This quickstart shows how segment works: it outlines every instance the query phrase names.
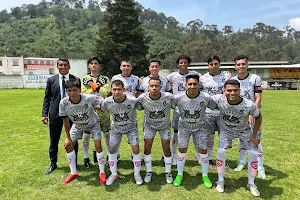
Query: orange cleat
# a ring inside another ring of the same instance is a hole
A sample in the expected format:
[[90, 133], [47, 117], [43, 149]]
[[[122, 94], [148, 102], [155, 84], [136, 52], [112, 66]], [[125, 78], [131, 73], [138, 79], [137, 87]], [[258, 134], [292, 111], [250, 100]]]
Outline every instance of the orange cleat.
[[100, 173], [99, 176], [100, 180], [100, 184], [101, 186], [106, 185], [106, 174], [104, 173]]
[[63, 182], [63, 184], [67, 184], [74, 180], [74, 179], [78, 178], [79, 175], [77, 171], [76, 174], [69, 174], [67, 178], [63, 180], [62, 184]]

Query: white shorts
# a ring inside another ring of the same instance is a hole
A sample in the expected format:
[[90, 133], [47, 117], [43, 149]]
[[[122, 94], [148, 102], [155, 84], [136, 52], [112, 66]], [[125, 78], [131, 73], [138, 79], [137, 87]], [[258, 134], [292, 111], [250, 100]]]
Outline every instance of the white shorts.
[[189, 131], [185, 128], [179, 125], [178, 134], [178, 138], [179, 148], [187, 148], [189, 143], [190, 137], [192, 136], [195, 140], [198, 148], [203, 149], [207, 149], [208, 135], [207, 130], [203, 127], [196, 131]]
[[219, 131], [219, 126], [220, 120], [220, 116], [214, 116], [206, 113], [205, 116], [205, 129], [207, 129], [208, 134], [211, 135], [215, 134], [216, 131], [220, 132]]
[[112, 130], [110, 136], [109, 144], [111, 145], [116, 144], [120, 144], [122, 140], [122, 135], [126, 135], [128, 139], [128, 144], [133, 145], [138, 145], [139, 143], [138, 131], [137, 127], [134, 128], [124, 133], [116, 132]]
[[101, 124], [97, 123], [96, 124], [90, 127], [82, 129], [77, 127], [74, 123], [72, 126], [70, 130], [71, 141], [72, 140], [74, 142], [82, 138], [83, 133], [90, 134], [93, 138], [95, 140], [101, 140], [101, 134], [100, 125]]
[[163, 130], [157, 130], [153, 128], [146, 124], [144, 124], [144, 139], [154, 139], [157, 131], [159, 132], [160, 136], [160, 138], [165, 140], [169, 140], [171, 139], [171, 135], [170, 126], [167, 128]]

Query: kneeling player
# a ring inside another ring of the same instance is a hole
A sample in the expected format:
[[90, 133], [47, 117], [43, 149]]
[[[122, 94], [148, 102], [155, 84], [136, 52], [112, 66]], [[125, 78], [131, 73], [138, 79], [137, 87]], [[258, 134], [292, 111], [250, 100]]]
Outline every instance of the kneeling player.
[[[240, 83], [236, 80], [228, 80], [224, 85], [224, 95], [216, 95], [212, 97], [218, 107], [220, 111], [220, 131], [219, 146], [217, 158], [216, 162], [218, 173], [218, 181], [216, 189], [219, 192], [224, 192], [224, 167], [226, 160], [226, 154], [227, 148], [232, 148], [232, 140], [235, 138], [239, 138], [242, 148], [247, 149], [249, 157], [248, 168], [248, 186], [253, 196], [261, 196], [254, 182], [257, 170], [257, 159], [258, 153], [256, 148], [258, 144], [258, 140], [256, 139], [256, 135], [258, 131], [262, 121], [262, 117], [259, 110], [253, 102], [247, 99], [240, 97]], [[248, 123], [249, 114], [255, 118], [255, 124], [252, 133], [252, 130]]]
[[183, 179], [183, 169], [185, 164], [186, 158], [186, 154], [190, 138], [192, 136], [194, 137], [197, 145], [197, 150], [200, 155], [200, 163], [202, 167], [202, 179], [204, 184], [207, 188], [211, 188], [212, 184], [208, 176], [208, 172], [209, 164], [207, 150], [207, 139], [208, 135], [207, 131], [204, 127], [205, 121], [205, 109], [208, 107], [214, 109], [216, 106], [212, 100], [208, 93], [200, 92], [199, 75], [188, 75], [186, 78], [186, 82], [185, 86], [187, 91], [174, 96], [174, 103], [173, 107], [178, 106], [179, 111], [180, 115], [178, 127], [179, 151], [177, 158], [177, 167], [178, 173], [174, 182], [174, 186], [180, 186]]
[[112, 116], [112, 126], [109, 144], [110, 145], [109, 162], [111, 173], [112, 173], [107, 180], [106, 185], [111, 185], [118, 178], [117, 167], [117, 155], [116, 151], [121, 143], [122, 137], [122, 133], [128, 136], [128, 142], [132, 148], [132, 159], [134, 166], [134, 177], [136, 184], [141, 185], [143, 181], [140, 175], [141, 159], [139, 148], [139, 142], [137, 125], [136, 112], [136, 98], [131, 95], [124, 94], [125, 91], [124, 84], [121, 80], [114, 80], [111, 84], [111, 88], [112, 96], [104, 99], [101, 105], [101, 110], [110, 112]]
[[144, 109], [144, 143], [145, 141], [144, 150], [144, 160], [147, 172], [144, 181], [147, 183], [151, 182], [152, 174], [152, 157], [151, 153], [153, 141], [157, 130], [160, 133], [161, 141], [164, 154], [165, 171], [166, 181], [168, 184], [173, 182], [171, 171], [172, 160], [170, 148], [170, 127], [171, 123], [170, 118], [170, 113], [172, 101], [173, 96], [169, 93], [165, 92], [160, 92], [161, 88], [161, 80], [157, 77], [155, 78], [150, 78], [148, 86], [149, 93], [144, 93], [139, 96], [137, 105], [139, 110]]
[[[63, 184], [67, 184], [78, 177], [78, 173], [76, 170], [76, 156], [74, 150], [74, 145], [77, 140], [82, 137], [83, 133], [87, 133], [92, 135], [94, 140], [96, 151], [97, 158], [100, 171], [99, 178], [100, 176], [100, 185], [105, 185], [106, 181], [106, 176], [104, 170], [104, 153], [102, 149], [101, 142], [101, 136], [100, 129], [99, 118], [95, 111], [94, 112], [94, 107], [99, 106], [101, 102], [96, 95], [90, 95], [80, 94], [81, 88], [80, 79], [70, 80], [66, 81], [65, 85], [68, 96], [61, 100], [59, 107], [59, 114], [63, 119], [64, 126], [66, 133], [67, 137], [64, 144], [68, 159], [71, 172], [69, 176], [63, 181]], [[69, 119], [74, 123], [70, 130]]]

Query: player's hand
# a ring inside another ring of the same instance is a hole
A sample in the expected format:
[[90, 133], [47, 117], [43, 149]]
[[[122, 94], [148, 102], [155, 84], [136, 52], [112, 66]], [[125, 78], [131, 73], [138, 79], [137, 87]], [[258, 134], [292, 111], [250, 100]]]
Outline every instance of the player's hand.
[[42, 117], [42, 120], [43, 124], [48, 124], [49, 119], [47, 118], [49, 117]]
[[253, 123], [254, 119], [252, 115], [249, 115], [248, 123], [251, 124]]
[[141, 85], [144, 78], [144, 76], [143, 76], [139, 78], [139, 85]]
[[96, 110], [100, 110], [100, 105], [95, 106], [93, 107], [95, 111]]
[[71, 139], [70, 138], [66, 138], [64, 143], [64, 147], [73, 147], [73, 144]]
[[91, 82], [93, 83], [90, 83], [89, 85], [94, 92], [96, 92], [98, 87], [99, 87], [99, 85], [95, 83]]
[[257, 137], [252, 134], [248, 142], [251, 143], [252, 142], [254, 147], [256, 147], [256, 149], [259, 143], [257, 139], [255, 138]]

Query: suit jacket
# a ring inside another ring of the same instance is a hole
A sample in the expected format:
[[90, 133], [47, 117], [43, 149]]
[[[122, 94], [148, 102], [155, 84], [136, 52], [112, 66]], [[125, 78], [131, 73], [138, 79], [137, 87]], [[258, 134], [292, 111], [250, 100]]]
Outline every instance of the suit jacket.
[[[42, 117], [49, 117], [50, 120], [58, 120], [60, 119], [59, 114], [59, 105], [61, 98], [60, 88], [59, 81], [59, 74], [57, 74], [53, 76], [49, 78], [48, 78], [46, 87], [45, 91], [45, 95], [43, 104], [42, 113]], [[69, 79], [76, 79], [78, 78], [73, 75], [69, 74]]]

